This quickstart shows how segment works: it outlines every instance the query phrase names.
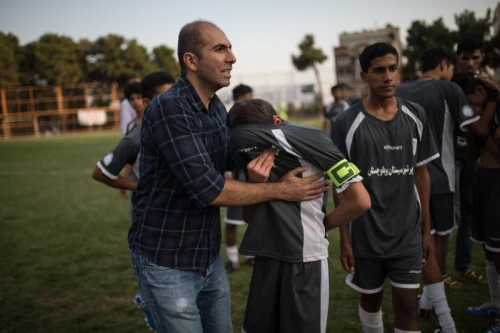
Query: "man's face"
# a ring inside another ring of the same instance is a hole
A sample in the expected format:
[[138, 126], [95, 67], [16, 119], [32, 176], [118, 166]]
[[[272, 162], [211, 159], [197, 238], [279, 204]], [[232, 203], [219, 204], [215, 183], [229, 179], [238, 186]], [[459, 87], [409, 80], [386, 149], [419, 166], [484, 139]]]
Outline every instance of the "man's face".
[[394, 54], [387, 54], [383, 56], [373, 59], [368, 69], [367, 73], [362, 72], [361, 76], [364, 82], [368, 84], [370, 92], [381, 98], [390, 98], [394, 96], [395, 90], [399, 80], [398, 60]]
[[[156, 87], [156, 92], [153, 98], [168, 90], [174, 84], [169, 83], [167, 84], [166, 84], [159, 86]], [[152, 101], [150, 99], [145, 97], [142, 101], [144, 108]]]
[[201, 30], [203, 35], [204, 45], [201, 51], [201, 57], [198, 58], [196, 71], [195, 73], [201, 81], [208, 85], [215, 91], [219, 90], [220, 88], [229, 86], [230, 82], [232, 66], [236, 61], [236, 59], [231, 49], [232, 47], [230, 42], [223, 31], [211, 25], [205, 24]]
[[482, 86], [480, 85], [476, 87], [474, 94], [468, 94], [467, 93], [466, 98], [470, 105], [474, 107], [484, 108], [486, 106], [487, 100], [487, 90]]
[[454, 65], [452, 64], [447, 64], [445, 60], [444, 67], [442, 74], [442, 80], [447, 81], [451, 81], [452, 77], [453, 79], [454, 69]]
[[142, 103], [142, 98], [140, 94], [134, 93], [133, 94], [132, 93], [128, 99], [128, 100], [131, 105], [137, 113], [138, 115], [141, 114], [142, 114], [144, 107]]
[[457, 70], [460, 72], [469, 72], [476, 73], [479, 69], [482, 62], [484, 58], [484, 54], [478, 49], [473, 52], [461, 52], [458, 57], [457, 66]]
[[337, 101], [342, 99], [342, 90], [337, 88], [333, 90], [332, 94], [334, 98], [334, 100], [336, 100]]

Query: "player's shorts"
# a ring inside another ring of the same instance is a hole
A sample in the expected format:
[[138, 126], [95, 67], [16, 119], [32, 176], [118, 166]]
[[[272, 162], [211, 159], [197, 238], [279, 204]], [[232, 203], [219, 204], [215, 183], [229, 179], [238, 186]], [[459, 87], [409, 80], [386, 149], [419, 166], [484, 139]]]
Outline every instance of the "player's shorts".
[[484, 244], [486, 249], [493, 252], [500, 252], [500, 169], [479, 168], [477, 174], [474, 190], [473, 213], [471, 240], [476, 243]]
[[328, 259], [310, 262], [298, 263], [288, 263], [273, 258], [257, 256], [254, 267], [243, 325], [243, 332], [250, 333], [296, 332], [313, 333], [322, 333], [326, 332], [329, 296], [329, 276]]
[[430, 195], [430, 215], [431, 233], [436, 234], [440, 236], [444, 236], [450, 234], [455, 227], [455, 201], [454, 193], [450, 192], [450, 193]]
[[420, 279], [422, 267], [422, 253], [419, 251], [416, 253], [395, 258], [385, 259], [372, 259], [355, 257], [355, 275], [348, 274], [345, 281], [353, 289], [365, 294], [374, 294], [383, 290], [385, 280], [388, 276], [392, 286], [398, 288], [417, 289], [420, 285]]
[[229, 224], [236, 225], [243, 225], [246, 223], [243, 219], [242, 207], [238, 206], [233, 206], [235, 207], [225, 207], [225, 211], [224, 222]]

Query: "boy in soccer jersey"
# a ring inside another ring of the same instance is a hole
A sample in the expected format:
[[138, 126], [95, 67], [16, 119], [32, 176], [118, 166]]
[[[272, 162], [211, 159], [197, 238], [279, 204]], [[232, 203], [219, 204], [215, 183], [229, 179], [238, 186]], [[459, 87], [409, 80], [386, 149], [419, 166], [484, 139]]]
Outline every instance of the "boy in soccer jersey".
[[[365, 333], [384, 333], [381, 308], [384, 282], [388, 276], [392, 286], [393, 306], [395, 313], [394, 332], [420, 332], [417, 311], [417, 296], [422, 266], [430, 260], [430, 250], [429, 199], [430, 185], [427, 163], [439, 157], [425, 112], [419, 105], [393, 96], [399, 80], [398, 53], [394, 47], [385, 43], [375, 43], [365, 48], [359, 57], [362, 78], [369, 86], [369, 96], [339, 115], [336, 120], [334, 130], [334, 142], [345, 156], [360, 169], [364, 184], [370, 196], [373, 207], [348, 225], [341, 226], [341, 261], [348, 274], [345, 283], [361, 293], [359, 312], [362, 328]], [[335, 195], [335, 204], [341, 204], [345, 198], [341, 195]]]
[[[490, 295], [490, 301], [480, 306], [467, 308], [466, 312], [472, 315], [485, 317], [489, 316], [494, 317], [500, 317], [500, 195], [500, 147], [496, 141], [500, 136], [500, 107], [498, 98], [499, 92], [495, 83], [485, 78], [468, 73], [458, 73], [453, 79], [463, 90], [469, 102], [481, 109], [480, 114], [495, 106], [496, 113], [489, 132], [485, 138], [472, 138], [470, 145], [479, 153], [480, 167], [477, 173], [474, 190], [472, 232], [471, 240], [484, 246], [486, 258], [486, 272]], [[500, 323], [498, 323], [484, 333], [500, 333]], [[474, 149], [469, 149], [470, 153]]]
[[[140, 148], [140, 141], [141, 125], [138, 124], [122, 139], [114, 149], [97, 162], [97, 166], [93, 170], [92, 177], [96, 180], [112, 187], [120, 189], [134, 191], [136, 187], [139, 176], [139, 170], [138, 159]], [[169, 89], [175, 81], [171, 74], [164, 72], [154, 72], [147, 75], [141, 82], [142, 101], [144, 109], [153, 98]], [[155, 329], [154, 323], [150, 313], [140, 293], [134, 297], [136, 302], [143, 310], [146, 316], [147, 322], [152, 329]], [[131, 179], [120, 175], [120, 172], [127, 166], [131, 166], [132, 171], [135, 175], [135, 179]]]
[[[275, 200], [254, 205], [248, 219], [249, 225], [240, 246], [240, 254], [256, 256], [243, 327], [246, 333], [297, 332], [326, 332], [329, 293], [328, 268], [328, 242], [324, 232], [353, 220], [371, 206], [369, 197], [361, 182], [362, 178], [358, 176], [359, 170], [347, 161], [324, 132], [318, 129], [299, 126], [283, 121], [268, 102], [258, 99], [238, 101], [228, 114], [227, 119], [231, 143], [245, 162], [257, 163], [257, 169], [267, 170], [268, 178], [248, 181], [259, 182], [278, 182], [283, 175], [297, 167], [304, 166], [308, 167], [302, 178], [325, 170], [345, 199], [332, 213], [325, 217], [327, 195], [315, 200], [297, 203]], [[265, 155], [259, 159], [254, 159], [272, 146], [269, 156], [274, 155], [274, 165], [268, 163]]]
[[[455, 180], [455, 153], [453, 143], [455, 131], [469, 131], [479, 136], [486, 133], [491, 122], [493, 108], [480, 118], [476, 112], [469, 104], [459, 86], [451, 82], [456, 58], [452, 52], [442, 48], [435, 48], [425, 51], [420, 60], [420, 67], [423, 73], [417, 81], [406, 82], [398, 86], [396, 90], [396, 96], [412, 101], [423, 107], [428, 119], [439, 152], [441, 156], [428, 164], [428, 168], [431, 181], [430, 210], [431, 232], [434, 236], [437, 260], [431, 261], [423, 270], [423, 278], [426, 285], [420, 301], [421, 316], [427, 316], [433, 306], [438, 315], [442, 333], [456, 332], [446, 299], [444, 288], [444, 283], [451, 288], [459, 287], [459, 283], [451, 279], [449, 275], [439, 275], [445, 271], [446, 241], [455, 226], [455, 207], [454, 202]], [[468, 274], [476, 274], [471, 269]]]

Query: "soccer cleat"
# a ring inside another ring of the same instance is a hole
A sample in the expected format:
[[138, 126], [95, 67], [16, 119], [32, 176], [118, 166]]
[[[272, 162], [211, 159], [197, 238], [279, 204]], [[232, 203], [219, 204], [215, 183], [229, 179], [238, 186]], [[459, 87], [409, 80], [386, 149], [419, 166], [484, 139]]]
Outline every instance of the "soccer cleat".
[[139, 308], [144, 312], [145, 316], [145, 321], [148, 327], [155, 332], [156, 332], [156, 330], [154, 322], [151, 314], [147, 307], [146, 303], [143, 299], [141, 293], [139, 293], [135, 295], [134, 300], [138, 307]]
[[465, 309], [466, 313], [467, 313], [474, 316], [485, 317], [499, 317], [500, 313], [499, 309], [493, 307], [488, 303], [486, 303], [482, 305], [477, 307], [469, 307]]
[[492, 327], [483, 333], [500, 333], [500, 322], [496, 321], [498, 322]]

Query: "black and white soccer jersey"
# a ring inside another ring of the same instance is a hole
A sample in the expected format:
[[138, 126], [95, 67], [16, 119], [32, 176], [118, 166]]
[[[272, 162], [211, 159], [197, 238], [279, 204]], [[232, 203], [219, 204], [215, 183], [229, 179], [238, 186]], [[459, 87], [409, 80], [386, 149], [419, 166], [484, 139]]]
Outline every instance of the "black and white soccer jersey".
[[398, 111], [391, 121], [382, 121], [365, 112], [361, 101], [338, 116], [335, 123], [334, 142], [342, 152], [360, 169], [363, 183], [371, 197], [371, 208], [349, 225], [351, 242], [355, 256], [375, 259], [392, 258], [420, 251], [421, 247], [421, 221], [420, 206], [414, 178], [415, 168], [426, 164], [439, 156], [423, 109], [415, 104], [398, 98]]
[[426, 80], [424, 81], [415, 81], [404, 83], [398, 86], [396, 90], [396, 96], [409, 100], [422, 106], [428, 118], [437, 147], [441, 157], [431, 162], [428, 166], [429, 173], [431, 178], [431, 194], [441, 194], [455, 192], [455, 149], [454, 144], [456, 133], [467, 130], [466, 126], [480, 119], [480, 118], [473, 108], [469, 105], [461, 88], [456, 84], [452, 82], [437, 80]]
[[114, 149], [97, 162], [97, 165], [107, 177], [113, 180], [117, 179], [122, 169], [128, 164], [132, 165], [132, 169], [136, 177], [139, 178], [139, 159], [138, 157], [140, 149], [140, 140], [141, 124], [131, 130], [119, 143]]
[[[325, 170], [341, 192], [347, 188], [351, 182], [362, 180], [355, 166], [349, 164], [345, 158], [333, 144], [330, 138], [323, 132], [316, 128], [293, 125], [287, 122], [277, 125], [241, 125], [230, 130], [231, 146], [239, 151], [246, 163], [258, 156], [267, 148], [274, 147], [278, 149], [275, 164], [270, 173], [268, 182], [278, 182], [288, 171], [301, 166], [309, 166], [301, 177], [306, 177]], [[289, 202], [277, 200], [261, 203], [255, 206], [250, 222], [240, 246], [240, 253], [245, 255], [266, 256], [293, 263], [321, 260], [328, 257], [328, 241], [325, 237], [325, 228], [323, 222], [326, 206], [327, 192], [323, 197], [315, 200], [300, 202]]]

